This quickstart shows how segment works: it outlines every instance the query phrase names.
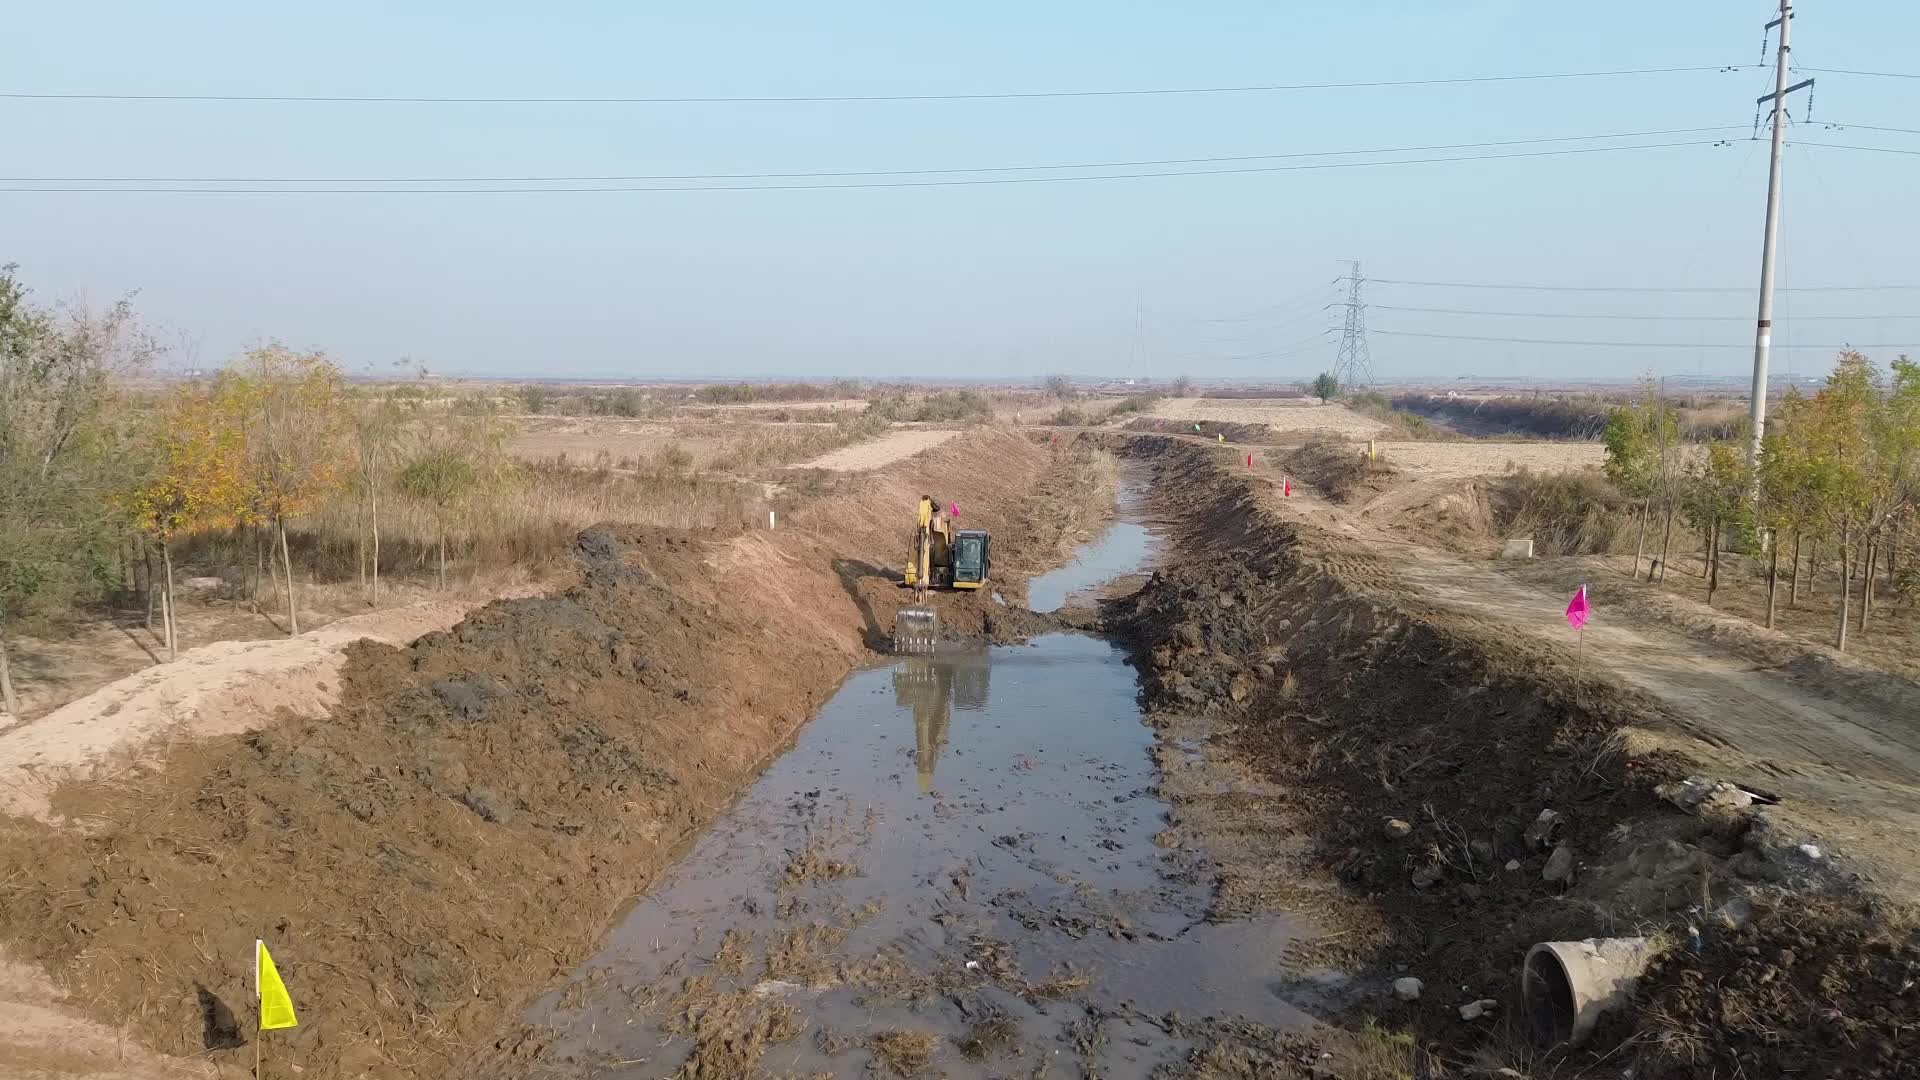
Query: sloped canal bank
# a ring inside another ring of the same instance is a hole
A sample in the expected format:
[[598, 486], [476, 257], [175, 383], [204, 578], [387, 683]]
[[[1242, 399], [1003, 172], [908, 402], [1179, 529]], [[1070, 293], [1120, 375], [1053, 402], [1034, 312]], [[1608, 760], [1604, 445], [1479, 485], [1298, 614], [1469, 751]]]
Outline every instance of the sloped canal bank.
[[[1210, 923], [1215, 874], [1195, 849], [1163, 845], [1167, 816], [1133, 670], [1118, 647], [1094, 637], [1053, 633], [1027, 644], [942, 653], [857, 672], [806, 727], [796, 742], [619, 923], [596, 955], [530, 1010], [527, 1025], [474, 1070], [491, 1077], [721, 1077], [895, 1074], [1145, 1077], [1185, 1069], [1223, 1025], [1295, 1032], [1309, 1023], [1277, 990], [1276, 968], [1295, 928], [1281, 916]], [[1031, 585], [1036, 606], [1137, 568], [1152, 538], [1131, 513], [1081, 561]], [[1131, 559], [1104, 556], [1117, 535]], [[1135, 491], [1123, 488], [1122, 509], [1137, 510]]]

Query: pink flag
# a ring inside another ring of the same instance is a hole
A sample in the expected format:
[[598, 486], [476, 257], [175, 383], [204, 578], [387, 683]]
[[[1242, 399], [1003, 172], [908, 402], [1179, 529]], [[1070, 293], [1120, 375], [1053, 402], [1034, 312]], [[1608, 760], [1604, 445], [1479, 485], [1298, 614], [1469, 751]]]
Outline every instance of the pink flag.
[[1582, 629], [1589, 619], [1591, 608], [1587, 594], [1587, 586], [1582, 584], [1570, 602], [1565, 612], [1565, 616], [1570, 625], [1577, 630]]
[[959, 518], [959, 513], [956, 500], [955, 502], [950, 502], [950, 516], [955, 519]]

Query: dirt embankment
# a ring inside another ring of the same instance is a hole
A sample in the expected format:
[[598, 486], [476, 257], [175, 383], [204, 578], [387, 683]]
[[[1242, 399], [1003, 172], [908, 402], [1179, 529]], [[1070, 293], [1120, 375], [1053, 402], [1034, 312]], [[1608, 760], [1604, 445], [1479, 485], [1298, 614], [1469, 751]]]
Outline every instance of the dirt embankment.
[[[0, 821], [0, 945], [13, 960], [38, 964], [69, 992], [68, 1003], [158, 1052], [220, 1064], [251, 1057], [251, 939], [266, 937], [301, 1010], [301, 1027], [270, 1037], [279, 1068], [311, 1078], [437, 1076], [478, 1047], [530, 996], [578, 964], [612, 917], [807, 719], [890, 625], [902, 591], [890, 584], [919, 492], [960, 502], [968, 524], [994, 530], [997, 573], [1017, 590], [1039, 553], [1059, 549], [1058, 517], [1037, 510], [1076, 495], [1085, 448], [1047, 447], [998, 429], [967, 435], [917, 460], [793, 508], [776, 531], [692, 534], [636, 527], [597, 527], [578, 540], [579, 583], [559, 594], [497, 602], [404, 648], [363, 641], [350, 649], [337, 706], [324, 718], [284, 715], [258, 731], [172, 745], [154, 766], [61, 786], [51, 801], [60, 826], [20, 817]], [[941, 597], [950, 628], [1006, 638], [1038, 627], [981, 597]]]
[[[1170, 741], [1205, 744], [1212, 781], [1183, 782], [1173, 761], [1168, 785], [1177, 810], [1166, 842], [1208, 850], [1220, 865], [1219, 913], [1307, 912], [1327, 933], [1296, 956], [1303, 974], [1326, 965], [1354, 976], [1336, 1011], [1370, 1030], [1410, 1030], [1406, 1044], [1359, 1039], [1354, 1059], [1399, 1055], [1398, 1074], [1461, 1075], [1473, 1067], [1511, 1067], [1527, 1077], [1584, 1075], [1595, 1066], [1640, 1077], [1796, 1076], [1817, 1063], [1849, 1063], [1838, 1075], [1901, 1076], [1920, 1068], [1920, 1042], [1912, 1037], [1920, 943], [1904, 916], [1855, 891], [1763, 807], [1684, 813], [1655, 794], [1658, 785], [1709, 770], [1672, 752], [1636, 753], [1632, 729], [1661, 721], [1659, 704], [1606, 680], [1576, 677], [1561, 651], [1409, 598], [1389, 563], [1325, 533], [1270, 516], [1249, 479], [1224, 468], [1218, 454], [1174, 440], [1136, 440], [1158, 470], [1156, 515], [1182, 522], [1177, 555], [1138, 595], [1112, 608], [1108, 621], [1135, 647], [1152, 715]], [[1582, 1049], [1535, 1053], [1518, 1030], [1518, 964], [1532, 942], [1643, 934], [1668, 947], [1626, 1008]], [[1409, 975], [1426, 984], [1420, 1001], [1396, 1001], [1390, 984]], [[1462, 1020], [1458, 1007], [1491, 998], [1485, 1018]], [[1549, 809], [1551, 826], [1529, 831]]]

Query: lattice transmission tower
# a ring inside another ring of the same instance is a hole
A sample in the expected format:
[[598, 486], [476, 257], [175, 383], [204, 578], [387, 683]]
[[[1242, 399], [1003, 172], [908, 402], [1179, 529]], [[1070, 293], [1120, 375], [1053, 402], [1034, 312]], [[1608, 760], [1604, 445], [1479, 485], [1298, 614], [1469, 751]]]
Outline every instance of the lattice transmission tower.
[[1358, 260], [1349, 263], [1350, 273], [1345, 279], [1349, 285], [1345, 308], [1344, 328], [1334, 367], [1334, 373], [1343, 388], [1365, 389], [1371, 387], [1374, 381], [1365, 320], [1365, 304], [1362, 298], [1362, 288], [1364, 280]]

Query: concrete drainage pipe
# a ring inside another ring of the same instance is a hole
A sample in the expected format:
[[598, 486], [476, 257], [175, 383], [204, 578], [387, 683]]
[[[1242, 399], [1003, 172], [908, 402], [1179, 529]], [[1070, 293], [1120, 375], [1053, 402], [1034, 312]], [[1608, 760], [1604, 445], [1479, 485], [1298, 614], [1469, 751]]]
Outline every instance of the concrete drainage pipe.
[[1577, 1045], [1586, 1039], [1604, 1013], [1627, 1000], [1637, 980], [1655, 955], [1646, 938], [1635, 937], [1540, 943], [1529, 948], [1521, 974], [1521, 1001], [1527, 1023], [1536, 1039], [1548, 1045], [1566, 1044]]

